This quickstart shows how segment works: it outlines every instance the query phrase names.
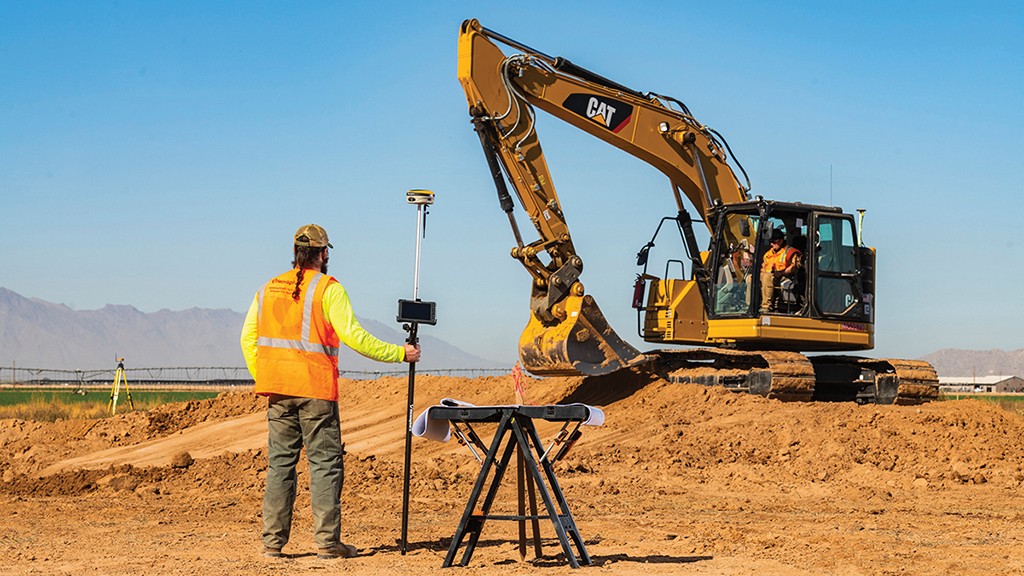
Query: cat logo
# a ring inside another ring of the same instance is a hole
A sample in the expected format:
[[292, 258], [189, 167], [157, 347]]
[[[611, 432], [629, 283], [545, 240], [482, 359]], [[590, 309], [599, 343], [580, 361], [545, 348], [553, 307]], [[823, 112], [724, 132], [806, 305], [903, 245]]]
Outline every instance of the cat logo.
[[620, 101], [591, 94], [575, 93], [568, 96], [563, 103], [564, 108], [592, 121], [616, 133], [623, 129], [630, 121], [633, 109], [631, 105]]
[[604, 102], [600, 102], [596, 97], [591, 97], [588, 102], [586, 114], [590, 119], [604, 123], [606, 127], [610, 127], [611, 120], [615, 112], [615, 108]]

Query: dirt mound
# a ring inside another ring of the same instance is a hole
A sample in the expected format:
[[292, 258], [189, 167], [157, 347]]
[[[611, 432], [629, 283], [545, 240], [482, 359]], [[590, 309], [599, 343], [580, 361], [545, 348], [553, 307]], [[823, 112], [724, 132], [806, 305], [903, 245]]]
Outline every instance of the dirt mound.
[[[914, 407], [782, 402], [692, 385], [676, 385], [637, 372], [598, 378], [524, 379], [528, 403], [583, 402], [602, 407], [608, 417], [603, 427], [587, 428], [580, 443], [555, 467], [593, 556], [617, 573], [640, 574], [646, 562], [658, 562], [662, 573], [888, 574], [910, 566], [914, 574], [1009, 574], [1024, 566], [1024, 526], [1018, 494], [1024, 486], [1024, 418], [978, 401], [938, 402]], [[131, 553], [172, 571], [179, 562], [203, 559], [191, 573], [202, 575], [238, 571], [264, 573], [251, 552], [258, 544], [260, 502], [266, 470], [264, 400], [249, 392], [234, 392], [206, 401], [180, 403], [103, 419], [46, 423], [0, 420], [0, 503], [10, 515], [0, 522], [0, 533], [30, 529], [39, 534], [68, 533], [96, 573], [124, 570], [100, 550], [90, 555], [87, 544], [100, 520], [151, 538], [151, 545], [136, 541]], [[412, 555], [398, 556], [393, 544], [402, 484], [406, 378], [384, 378], [373, 381], [344, 380], [340, 383], [345, 463], [345, 528], [368, 552], [353, 563], [361, 573], [384, 574], [432, 571], [438, 567], [479, 467], [465, 446], [415, 439], [412, 487], [412, 531], [420, 537]], [[512, 375], [474, 379], [422, 375], [416, 380], [416, 413], [448, 396], [479, 404], [508, 404], [514, 399]], [[494, 523], [472, 561], [500, 573], [526, 573], [563, 564], [549, 561], [508, 565], [517, 553], [500, 543], [514, 539], [514, 524]], [[46, 537], [9, 540], [15, 574], [45, 557]], [[294, 546], [309, 546], [308, 469], [301, 461]], [[83, 565], [50, 556], [50, 568], [82, 572]], [[323, 569], [300, 554], [295, 560], [298, 573]], [[205, 535], [194, 544], [179, 540], [181, 530]], [[550, 440], [559, 426], [539, 422], [542, 437]], [[61, 518], [36, 511], [37, 501], [47, 501]], [[508, 502], [510, 487], [504, 486], [497, 501]], [[160, 542], [175, 542], [171, 556]]]
[[609, 445], [640, 449], [651, 466], [675, 470], [756, 469], [762, 478], [781, 477], [804, 481], [824, 481], [839, 474], [865, 469], [871, 473], [896, 474], [911, 482], [922, 478], [930, 482], [998, 482], [1010, 488], [1021, 485], [1024, 453], [1015, 440], [1024, 432], [1024, 418], [981, 401], [937, 402], [915, 407], [891, 406], [861, 406], [851, 403], [781, 403], [754, 396], [734, 394], [723, 389], [671, 384], [659, 381], [609, 408], [609, 426], [597, 433], [608, 438]]
[[35, 474], [55, 462], [77, 455], [117, 447], [130, 446], [164, 437], [199, 424], [262, 411], [266, 401], [248, 391], [223, 392], [213, 399], [165, 404], [146, 411], [125, 412], [111, 417], [77, 420], [59, 420], [53, 424], [12, 419], [0, 420], [0, 453], [7, 457], [0, 459], [0, 479], [10, 480], [15, 474]]
[[[784, 403], [714, 388], [672, 384], [639, 373], [611, 378], [562, 378], [527, 381], [530, 403], [583, 402], [605, 408], [607, 425], [591, 431], [573, 454], [583, 467], [643, 463], [644, 468], [679, 473], [681, 469], [714, 470], [756, 469], [762, 478], [778, 476], [805, 481], [823, 481], [858, 470], [897, 474], [911, 481], [970, 483], [996, 482], [1014, 488], [1024, 479], [1024, 452], [1015, 441], [1024, 435], [1024, 419], [981, 401], [934, 403], [914, 407], [860, 406], [850, 403]], [[6, 478], [43, 471], [53, 460], [114, 447], [129, 447], [166, 438], [199, 425], [250, 415], [249, 422], [261, 419], [266, 401], [250, 392], [230, 392], [213, 399], [163, 405], [146, 412], [136, 412], [95, 420], [43, 423], [14, 420], [0, 421], [0, 446]], [[385, 378], [374, 381], [343, 380], [343, 417], [347, 451], [372, 455], [394, 453], [402, 438], [400, 401], [406, 382], [404, 378]], [[511, 403], [512, 376], [471, 379], [422, 375], [418, 381], [419, 411], [447, 396], [480, 404]], [[437, 447], [419, 441], [417, 447], [436, 453]], [[261, 435], [252, 442], [260, 449], [264, 440]]]
[[265, 409], [266, 400], [248, 391], [221, 392], [216, 398], [208, 400], [197, 400], [179, 403], [160, 405], [147, 412], [148, 423], [147, 432], [150, 438], [171, 433], [205, 422], [259, 412]]

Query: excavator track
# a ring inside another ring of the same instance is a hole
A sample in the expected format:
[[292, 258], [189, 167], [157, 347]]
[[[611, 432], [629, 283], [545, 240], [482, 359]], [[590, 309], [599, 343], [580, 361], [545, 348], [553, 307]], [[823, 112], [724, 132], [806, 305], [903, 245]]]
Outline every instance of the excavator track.
[[903, 359], [879, 359], [848, 356], [817, 356], [811, 358], [817, 382], [815, 400], [856, 401], [861, 403], [896, 404], [918, 404], [938, 399], [938, 378], [935, 370], [928, 362]]
[[723, 349], [700, 348], [689, 350], [661, 350], [647, 354], [652, 360], [649, 365], [651, 369], [671, 382], [710, 385], [720, 385], [735, 391], [753, 393], [772, 398], [793, 401], [811, 401], [815, 383], [814, 369], [806, 356], [793, 352], [769, 351], [742, 351]]
[[721, 386], [734, 391], [751, 393], [787, 401], [853, 401], [863, 404], [918, 404], [938, 398], [938, 379], [934, 368], [926, 362], [901, 359], [877, 359], [847, 356], [822, 356], [808, 357], [800, 353], [780, 351], [742, 351], [727, 349], [700, 348], [689, 350], [661, 350], [645, 353], [649, 361], [641, 368], [655, 373], [671, 382]]
[[885, 359], [895, 370], [898, 380], [898, 394], [894, 402], [901, 404], [913, 404], [935, 400], [938, 398], [939, 389], [937, 373], [932, 365], [926, 362], [920, 361], [897, 359]]

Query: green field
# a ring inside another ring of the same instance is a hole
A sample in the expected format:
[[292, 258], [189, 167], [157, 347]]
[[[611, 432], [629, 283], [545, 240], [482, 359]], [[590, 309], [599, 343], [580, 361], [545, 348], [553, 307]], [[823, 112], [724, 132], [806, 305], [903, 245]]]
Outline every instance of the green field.
[[1024, 395], [1016, 394], [1011, 395], [999, 394], [944, 394], [940, 396], [940, 400], [947, 401], [970, 399], [993, 403], [1008, 411], [1018, 414], [1024, 415]]
[[[0, 389], [0, 406], [37, 402], [92, 403], [101, 402], [106, 405], [110, 399], [110, 391], [93, 389], [87, 390], [85, 395], [75, 394], [73, 386], [66, 389], [48, 389], [32, 388]], [[152, 405], [199, 399], [207, 399], [216, 397], [219, 391], [189, 390], [133, 390], [130, 395], [135, 403], [143, 402]], [[127, 395], [122, 389], [119, 394], [118, 405], [127, 401]]]
[[[110, 390], [94, 389], [85, 390], [85, 394], [77, 393], [74, 387], [61, 388], [12, 388], [0, 389], [0, 418], [15, 418], [28, 420], [51, 421], [61, 418], [95, 418], [109, 415]], [[131, 391], [131, 401], [137, 411], [168, 403], [215, 398], [220, 391], [214, 390], [153, 390], [141, 389]], [[126, 392], [122, 389], [119, 394], [116, 409], [117, 414], [131, 410]]]

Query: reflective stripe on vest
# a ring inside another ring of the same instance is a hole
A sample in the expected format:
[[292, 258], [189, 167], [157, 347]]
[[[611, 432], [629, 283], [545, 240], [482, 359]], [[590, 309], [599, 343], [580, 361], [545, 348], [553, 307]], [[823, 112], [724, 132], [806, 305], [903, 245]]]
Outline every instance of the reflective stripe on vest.
[[290, 349], [314, 353], [321, 353], [330, 356], [337, 357], [339, 353], [339, 348], [312, 343], [307, 340], [294, 340], [277, 338], [259, 337], [257, 341], [259, 347], [260, 346], [273, 348]]

